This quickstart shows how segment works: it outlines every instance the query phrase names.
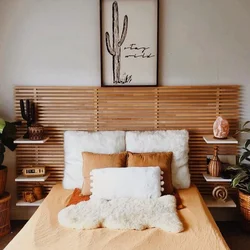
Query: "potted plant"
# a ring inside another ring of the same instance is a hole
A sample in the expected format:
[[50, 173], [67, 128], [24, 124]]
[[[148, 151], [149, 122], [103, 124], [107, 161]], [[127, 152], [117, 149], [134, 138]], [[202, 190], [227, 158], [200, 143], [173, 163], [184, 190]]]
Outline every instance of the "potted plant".
[[6, 183], [7, 177], [7, 167], [3, 165], [2, 166], [4, 159], [4, 154], [6, 150], [5, 147], [7, 147], [11, 150], [14, 151], [16, 147], [16, 146], [14, 143], [14, 141], [16, 137], [16, 125], [18, 125], [21, 123], [19, 122], [13, 122], [11, 123], [6, 121], [1, 118], [0, 119], [0, 196], [4, 194], [5, 190]]
[[[248, 231], [249, 229], [250, 231], [250, 139], [247, 139], [244, 145], [242, 153], [237, 161], [237, 164], [233, 166], [229, 166], [228, 169], [230, 171], [232, 180], [232, 187], [237, 188], [238, 188], [239, 192], [239, 197], [240, 209], [242, 214], [245, 221], [244, 225]], [[237, 131], [237, 133], [250, 133], [250, 129], [249, 127], [250, 121], [246, 121], [241, 130]]]

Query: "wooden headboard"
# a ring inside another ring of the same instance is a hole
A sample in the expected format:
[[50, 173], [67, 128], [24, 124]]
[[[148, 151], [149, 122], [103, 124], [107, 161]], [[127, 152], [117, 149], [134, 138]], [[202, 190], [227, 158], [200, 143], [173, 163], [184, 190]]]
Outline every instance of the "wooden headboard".
[[[63, 177], [64, 163], [63, 134], [65, 130], [87, 130], [91, 131], [112, 130], [156, 130], [179, 129], [187, 129], [190, 134], [190, 146], [189, 163], [192, 180], [199, 188], [202, 193], [209, 193], [213, 187], [204, 180], [201, 173], [206, 171], [206, 156], [213, 153], [213, 146], [207, 144], [202, 140], [203, 135], [212, 134], [212, 125], [217, 115], [222, 115], [227, 118], [230, 124], [230, 134], [233, 135], [238, 127], [240, 114], [239, 106], [240, 100], [240, 86], [189, 86], [167, 87], [111, 87], [107, 88], [93, 87], [15, 87], [15, 107], [16, 119], [22, 119], [19, 104], [19, 99], [32, 99], [36, 104], [38, 115], [37, 122], [45, 126], [46, 134], [50, 136], [50, 140], [42, 145], [19, 145], [17, 149], [17, 174], [21, 174], [21, 170], [25, 165], [40, 164], [45, 164], [51, 175], [44, 185], [47, 193], [55, 183], [61, 181]], [[220, 154], [237, 154], [237, 146], [233, 145], [220, 146]], [[18, 184], [18, 196], [25, 190], [30, 190], [33, 184], [22, 182]], [[25, 130], [25, 124], [18, 131], [19, 136], [23, 135]]]

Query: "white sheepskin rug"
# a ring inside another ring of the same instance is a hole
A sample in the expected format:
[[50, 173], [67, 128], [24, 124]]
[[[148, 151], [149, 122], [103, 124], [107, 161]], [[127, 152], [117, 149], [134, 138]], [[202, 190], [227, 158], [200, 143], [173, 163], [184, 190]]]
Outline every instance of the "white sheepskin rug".
[[117, 198], [109, 201], [102, 199], [92, 199], [78, 203], [77, 205], [72, 205], [61, 210], [58, 214], [59, 223], [64, 227], [76, 229], [93, 229], [103, 227], [111, 229], [116, 229], [127, 230], [125, 229], [143, 230], [149, 228], [159, 228], [168, 232], [172, 232], [177, 233], [183, 231], [183, 226], [177, 215], [176, 208], [176, 200], [174, 196], [170, 195], [166, 195], [156, 199], [121, 198]]

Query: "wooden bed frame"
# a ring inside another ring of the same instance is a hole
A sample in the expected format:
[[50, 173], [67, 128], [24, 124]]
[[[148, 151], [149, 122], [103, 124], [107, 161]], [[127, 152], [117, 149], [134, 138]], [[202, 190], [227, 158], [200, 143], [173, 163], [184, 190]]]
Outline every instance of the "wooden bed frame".
[[[19, 145], [16, 152], [17, 164], [17, 174], [21, 174], [23, 167], [34, 164], [45, 164], [51, 175], [44, 185], [47, 194], [52, 186], [63, 179], [64, 163], [63, 134], [65, 130], [87, 130], [92, 131], [115, 130], [156, 130], [179, 129], [187, 129], [190, 134], [190, 143], [189, 164], [192, 182], [196, 184], [201, 192], [205, 194], [211, 192], [213, 186], [205, 181], [202, 176], [202, 172], [206, 172], [206, 156], [213, 154], [213, 147], [204, 142], [202, 136], [212, 134], [212, 126], [217, 115], [223, 115], [230, 122], [230, 134], [233, 135], [238, 127], [240, 116], [240, 87], [235, 85], [220, 86], [189, 86], [167, 87], [114, 87], [110, 88], [92, 87], [31, 87], [19, 86], [15, 88], [15, 107], [16, 119], [22, 119], [19, 104], [20, 99], [32, 99], [36, 104], [38, 114], [37, 122], [45, 126], [46, 134], [51, 137], [49, 141], [41, 145]], [[237, 145], [222, 145], [219, 153], [233, 155], [237, 154], [238, 149]], [[17, 184], [19, 198], [22, 191], [31, 190], [33, 183], [21, 182]], [[25, 133], [25, 124], [18, 131], [19, 137]]]

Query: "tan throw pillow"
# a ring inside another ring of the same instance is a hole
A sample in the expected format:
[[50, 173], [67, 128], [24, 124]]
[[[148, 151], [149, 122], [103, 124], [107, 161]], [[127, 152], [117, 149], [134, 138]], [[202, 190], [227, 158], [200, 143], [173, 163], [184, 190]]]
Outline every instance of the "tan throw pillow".
[[171, 165], [173, 152], [167, 152], [147, 153], [134, 153], [128, 152], [127, 166], [130, 167], [140, 167], [155, 166], [159, 166], [164, 173], [163, 176], [164, 186], [163, 184], [164, 190], [163, 194], [172, 194], [173, 192], [172, 178]]
[[87, 152], [83, 152], [82, 154], [83, 160], [83, 176], [84, 180], [82, 190], [82, 194], [85, 195], [89, 195], [91, 194], [90, 189], [90, 172], [94, 169], [112, 167], [126, 167], [126, 162], [127, 152], [118, 153], [114, 154], [99, 154]]

